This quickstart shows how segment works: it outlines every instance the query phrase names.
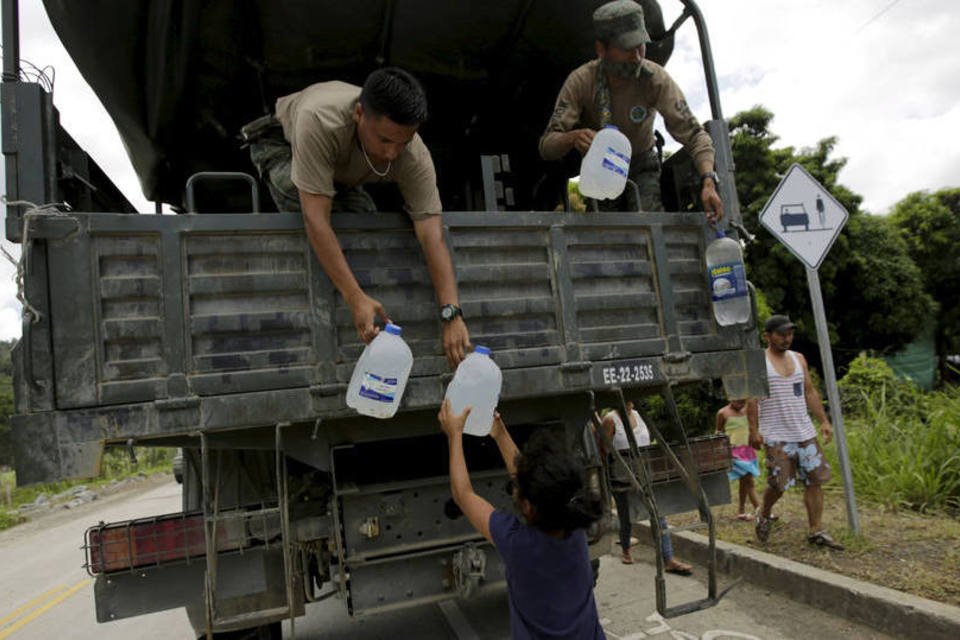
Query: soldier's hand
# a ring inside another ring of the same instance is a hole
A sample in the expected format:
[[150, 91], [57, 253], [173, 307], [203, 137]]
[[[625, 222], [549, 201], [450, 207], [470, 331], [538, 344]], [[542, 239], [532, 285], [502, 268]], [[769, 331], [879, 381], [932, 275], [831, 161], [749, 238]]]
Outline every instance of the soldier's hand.
[[442, 336], [443, 348], [451, 368], [455, 368], [464, 358], [470, 346], [469, 332], [462, 317], [456, 317], [451, 321], [443, 323]]
[[832, 439], [833, 433], [832, 424], [828, 421], [824, 421], [821, 425], [821, 434], [823, 438], [823, 443], [828, 444]]
[[716, 189], [714, 182], [710, 179], [705, 179], [701, 194], [701, 198], [707, 218], [710, 223], [715, 223], [720, 221], [724, 216], [723, 204]]
[[586, 128], [569, 131], [570, 137], [571, 135], [573, 147], [582, 155], [586, 154], [596, 134], [594, 130]]
[[346, 301], [351, 310], [354, 324], [359, 337], [364, 343], [368, 343], [376, 337], [379, 332], [379, 328], [374, 323], [377, 316], [390, 323], [390, 318], [381, 303], [377, 300], [362, 292], [353, 298]]

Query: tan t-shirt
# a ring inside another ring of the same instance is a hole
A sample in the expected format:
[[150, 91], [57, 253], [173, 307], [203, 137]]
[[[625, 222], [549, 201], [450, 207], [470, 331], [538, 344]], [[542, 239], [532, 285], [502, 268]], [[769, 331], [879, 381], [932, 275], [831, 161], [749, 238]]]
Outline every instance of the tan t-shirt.
[[361, 91], [361, 87], [338, 81], [313, 84], [299, 92], [277, 99], [276, 116], [283, 128], [285, 138], [291, 144], [292, 154], [291, 180], [303, 192], [332, 197], [336, 194], [335, 183], [348, 187], [377, 182], [393, 182], [397, 184], [404, 199], [408, 214], [415, 220], [442, 212], [442, 207], [437, 186], [435, 169], [429, 151], [418, 133], [392, 163], [386, 176], [380, 177], [373, 172], [365, 159], [356, 135], [356, 124], [353, 115]]
[[[655, 145], [653, 129], [656, 112], [662, 114], [669, 133], [687, 149], [694, 161], [707, 160], [713, 167], [714, 151], [711, 139], [688, 107], [683, 93], [663, 67], [649, 60], [643, 60], [640, 77], [611, 91], [612, 124], [620, 129], [630, 140], [634, 155], [647, 151]], [[560, 134], [578, 128], [600, 129], [600, 115], [596, 93], [596, 81], [600, 60], [596, 59], [577, 68], [568, 76], [561, 89], [553, 113], [539, 144], [540, 154], [544, 160], [557, 160], [566, 154], [560, 143]]]

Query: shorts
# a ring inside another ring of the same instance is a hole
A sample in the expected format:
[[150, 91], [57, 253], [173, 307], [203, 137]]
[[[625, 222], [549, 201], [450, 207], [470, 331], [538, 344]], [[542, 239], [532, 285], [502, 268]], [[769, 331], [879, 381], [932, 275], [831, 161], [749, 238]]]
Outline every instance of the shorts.
[[760, 473], [759, 465], [756, 454], [752, 447], [745, 445], [731, 446], [732, 467], [728, 472], [728, 479], [731, 481], [739, 479], [749, 475], [759, 477]]
[[797, 479], [802, 480], [805, 486], [821, 485], [827, 483], [831, 478], [831, 468], [825, 458], [816, 437], [802, 442], [774, 442], [766, 444], [767, 485], [781, 493], [794, 485]]

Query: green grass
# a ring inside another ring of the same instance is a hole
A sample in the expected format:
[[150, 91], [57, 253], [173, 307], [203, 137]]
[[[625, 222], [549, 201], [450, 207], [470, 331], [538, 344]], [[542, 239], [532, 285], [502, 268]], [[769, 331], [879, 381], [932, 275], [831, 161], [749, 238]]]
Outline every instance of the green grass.
[[[893, 509], [905, 508], [922, 513], [960, 513], [960, 392], [954, 389], [919, 395], [913, 407], [891, 407], [882, 391], [865, 398], [862, 411], [845, 419], [845, 429], [854, 484], [858, 496]], [[839, 470], [836, 448], [830, 447], [826, 452], [833, 468]]]

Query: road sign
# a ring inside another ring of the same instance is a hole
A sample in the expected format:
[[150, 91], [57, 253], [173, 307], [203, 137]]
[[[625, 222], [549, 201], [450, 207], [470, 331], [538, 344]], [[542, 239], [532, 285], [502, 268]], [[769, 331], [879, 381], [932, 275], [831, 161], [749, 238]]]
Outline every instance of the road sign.
[[776, 237], [799, 259], [811, 268], [817, 270], [848, 218], [848, 212], [825, 188], [802, 167], [795, 163], [790, 168], [761, 212], [759, 217], [762, 225]]

